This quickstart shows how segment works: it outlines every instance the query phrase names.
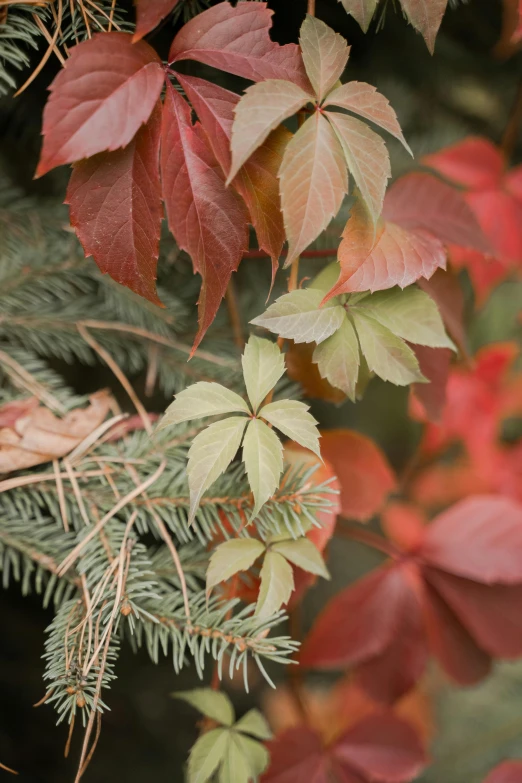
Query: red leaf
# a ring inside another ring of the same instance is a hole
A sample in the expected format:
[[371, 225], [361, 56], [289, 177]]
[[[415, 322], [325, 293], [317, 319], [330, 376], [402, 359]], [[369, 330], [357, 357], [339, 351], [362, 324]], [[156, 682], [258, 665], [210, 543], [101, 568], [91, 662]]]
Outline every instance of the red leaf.
[[436, 303], [449, 333], [463, 354], [467, 356], [467, 341], [464, 323], [464, 295], [458, 278], [449, 271], [438, 269], [429, 280], [419, 279], [418, 284]]
[[433, 54], [435, 45], [435, 41], [447, 4], [448, 0], [401, 0], [402, 7], [409, 21], [413, 26], [417, 30], [421, 33], [425, 40], [429, 51]]
[[[254, 153], [233, 181], [232, 185], [242, 196], [249, 210], [252, 223], [255, 229], [259, 245], [272, 259], [274, 275], [278, 267], [278, 261], [285, 239], [285, 235], [281, 210], [277, 174], [282, 161], [282, 155], [291, 135], [283, 126], [271, 133], [265, 141]], [[230, 168], [231, 155], [230, 150], [231, 130], [234, 118], [234, 109], [239, 101], [238, 95], [202, 79], [180, 75], [178, 78], [202, 124], [214, 153], [226, 176]]]
[[136, 42], [153, 30], [176, 6], [179, 0], [135, 0], [137, 19], [136, 26], [132, 41]]
[[124, 149], [97, 155], [74, 166], [67, 192], [67, 202], [70, 206], [70, 219], [87, 256], [92, 255], [99, 268], [118, 282], [157, 304], [161, 304], [156, 292], [155, 284], [162, 214], [159, 175], [159, 149], [161, 133], [161, 115], [159, 103], [147, 124], [140, 129], [134, 138]]
[[509, 586], [503, 585], [486, 585], [451, 575], [430, 567], [422, 569], [425, 577], [450, 607], [481, 648], [493, 657], [508, 658], [516, 658], [522, 656], [522, 614], [520, 610], [522, 603], [522, 585]]
[[449, 180], [472, 190], [492, 190], [500, 187], [505, 165], [504, 160], [498, 149], [493, 143], [486, 139], [478, 137], [468, 137], [462, 141], [448, 147], [436, 153], [426, 156], [421, 160], [424, 164], [438, 171]]
[[263, 783], [297, 783], [305, 779], [310, 783], [329, 783], [329, 772], [321, 741], [317, 733], [313, 730], [304, 726], [300, 726], [285, 731], [274, 740], [268, 744], [271, 759], [269, 768], [262, 778]]
[[411, 387], [412, 408], [416, 418], [426, 421], [439, 422], [446, 403], [446, 389], [452, 355], [451, 350], [443, 348], [442, 349], [416, 345], [410, 345], [416, 356], [422, 375], [430, 381], [428, 384], [413, 383]]
[[425, 582], [423, 604], [425, 625], [430, 647], [445, 670], [455, 681], [463, 685], [476, 683], [485, 677], [490, 672], [491, 660], [489, 655], [479, 648], [468, 632], [460, 623], [456, 616], [430, 584]]
[[428, 563], [451, 573], [487, 584], [511, 584], [522, 583], [522, 506], [507, 498], [491, 496], [476, 496], [460, 502], [437, 517], [428, 528], [422, 550], [422, 556]]
[[426, 521], [421, 512], [413, 506], [406, 503], [396, 502], [391, 501], [385, 508], [381, 514], [380, 521], [385, 534], [389, 538], [404, 551], [414, 553], [418, 551], [424, 540], [426, 529]]
[[488, 238], [493, 249], [493, 255], [500, 260], [506, 262], [520, 262], [522, 258], [522, 203], [510, 194], [501, 190], [487, 190], [478, 192], [471, 192], [467, 194], [467, 200], [481, 225], [484, 233]]
[[384, 568], [375, 570], [332, 598], [316, 621], [301, 650], [300, 663], [305, 667], [337, 669], [364, 661], [386, 653], [400, 627], [405, 603], [409, 606], [409, 589], [400, 570], [393, 568]]
[[225, 187], [224, 175], [209, 146], [202, 127], [191, 123], [189, 106], [174, 88], [168, 86], [163, 114], [161, 166], [164, 198], [170, 228], [179, 246], [191, 255], [194, 268], [203, 277], [198, 307], [199, 328], [193, 348], [195, 350], [215, 316], [232, 272], [236, 270], [248, 246], [247, 215], [242, 201], [233, 191]]
[[387, 783], [399, 783], [412, 780], [426, 764], [426, 757], [418, 736], [408, 723], [390, 714], [376, 714], [363, 720], [345, 733], [330, 750], [331, 756], [337, 761], [361, 774], [366, 780]]
[[451, 243], [483, 252], [492, 251], [474, 214], [459, 191], [430, 174], [415, 172], [398, 179], [389, 189], [386, 195], [383, 211], [383, 218], [409, 230], [424, 229], [432, 234], [445, 244]]
[[455, 270], [466, 269], [473, 288], [475, 299], [475, 306], [480, 309], [485, 303], [494, 288], [510, 274], [509, 266], [502, 262], [478, 252], [455, 246], [448, 247], [451, 265]]
[[265, 2], [240, 2], [234, 8], [229, 2], [222, 2], [197, 15], [186, 24], [174, 39], [169, 54], [169, 63], [185, 59], [195, 60], [254, 81], [260, 81], [273, 78], [291, 81], [308, 91], [312, 89], [305, 71], [299, 47], [293, 43], [281, 46], [270, 39], [269, 33], [273, 11], [269, 10]]
[[484, 783], [522, 783], [522, 760], [514, 760], [512, 761], [505, 761], [493, 769], [489, 774]]
[[335, 429], [321, 432], [321, 455], [332, 464], [341, 485], [341, 513], [345, 516], [364, 522], [379, 511], [388, 495], [395, 489], [396, 481], [391, 469], [382, 451], [367, 437], [357, 432], [344, 429]]
[[56, 166], [81, 160], [102, 152], [127, 146], [143, 123], [147, 122], [160, 95], [164, 79], [160, 58], [148, 44], [141, 42], [133, 45], [131, 36], [125, 33], [113, 32], [100, 34], [71, 48], [69, 58], [51, 85], [49, 97], [43, 115], [43, 147], [35, 176], [41, 176]]

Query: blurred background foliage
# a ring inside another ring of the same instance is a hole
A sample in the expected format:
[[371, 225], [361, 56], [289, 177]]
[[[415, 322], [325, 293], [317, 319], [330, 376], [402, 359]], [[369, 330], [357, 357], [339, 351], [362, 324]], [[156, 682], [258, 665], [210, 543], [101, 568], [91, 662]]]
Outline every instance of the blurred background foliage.
[[[365, 36], [336, 0], [317, 0], [317, 16], [346, 37], [353, 49], [345, 78], [368, 81], [389, 97], [417, 159], [467, 135], [483, 135], [500, 144], [522, 81], [522, 55], [498, 45], [502, 35], [503, 7], [501, 0], [471, 0], [452, 3], [443, 22], [433, 57], [390, 0], [384, 3], [380, 21]], [[168, 697], [171, 690], [195, 686], [196, 674], [187, 670], [176, 680], [169, 659], [154, 667], [145, 654], [134, 655], [124, 646], [98, 749], [86, 778], [98, 783], [181, 780], [183, 762], [197, 732], [192, 709]], [[31, 708], [43, 695], [41, 655], [43, 632], [52, 615], [43, 611], [37, 597], [22, 598], [16, 585], [0, 593], [2, 640], [0, 644], [0, 759], [23, 771], [19, 779], [28, 783], [63, 783], [72, 779], [76, 753], [63, 760], [66, 727], [55, 728], [51, 708]], [[522, 663], [497, 665], [492, 678], [472, 689], [454, 689], [433, 669], [425, 684], [433, 708], [434, 740], [432, 751], [434, 762], [421, 779], [426, 783], [479, 783], [494, 764], [508, 756], [522, 756]], [[8, 96], [0, 99], [0, 170], [38, 205], [62, 198], [67, 174], [63, 169], [34, 182], [32, 178], [40, 143], [41, 115], [49, 84], [59, 66], [51, 59], [32, 85], [16, 101]], [[374, 380], [360, 404], [313, 402], [312, 411], [323, 427], [349, 427], [367, 434], [381, 445], [399, 475], [408, 463], [420, 438], [420, 426], [407, 417], [408, 390]], [[470, 353], [491, 342], [521, 338], [522, 282], [503, 282], [481, 308], [476, 308], [471, 287], [463, 272]], [[326, 598], [379, 562], [380, 556], [355, 543], [336, 538], [328, 553], [333, 582], [319, 584], [307, 595], [302, 612], [306, 628]], [[236, 279], [244, 321], [260, 313], [269, 287], [269, 260], [253, 259], [242, 264]], [[305, 0], [268, 0], [275, 12], [274, 35], [281, 43], [295, 41], [305, 10]], [[114, 383], [107, 371], [57, 363], [75, 389], [82, 392]], [[149, 39], [164, 56], [183, 15], [168, 22]], [[415, 165], [396, 141], [389, 142], [394, 178]], [[342, 214], [317, 243], [317, 248], [336, 248], [344, 223]], [[223, 308], [207, 339], [229, 340], [226, 313]], [[253, 699], [244, 695], [241, 684], [227, 683], [240, 711]], [[242, 80], [213, 72], [212, 76], [230, 89], [242, 89]], [[312, 276], [324, 261], [308, 259], [301, 264], [301, 276]], [[254, 699], [262, 700], [266, 686], [252, 672]], [[211, 70], [191, 62], [183, 67], [201, 76]], [[511, 163], [522, 161], [520, 133]], [[166, 401], [159, 395], [150, 402], [153, 409], [162, 410]], [[163, 254], [173, 257], [172, 243], [166, 242]], [[281, 274], [274, 293], [286, 288]], [[136, 377], [136, 389], [143, 390], [144, 377]], [[35, 65], [40, 55], [30, 54]], [[181, 259], [186, 280], [190, 277]]]

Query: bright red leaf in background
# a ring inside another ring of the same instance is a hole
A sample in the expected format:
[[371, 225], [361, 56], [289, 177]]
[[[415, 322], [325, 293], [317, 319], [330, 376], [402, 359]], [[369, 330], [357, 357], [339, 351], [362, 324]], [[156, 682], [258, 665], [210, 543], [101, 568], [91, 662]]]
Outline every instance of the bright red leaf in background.
[[357, 665], [357, 682], [375, 699], [393, 701], [411, 688], [421, 675], [430, 649], [450, 676], [462, 685], [476, 682], [487, 674], [493, 657], [512, 658], [522, 655], [522, 616], [519, 609], [522, 598], [522, 505], [503, 497], [478, 496], [462, 501], [442, 514], [427, 526], [409, 510], [406, 515], [406, 534], [396, 514], [385, 526], [397, 549], [396, 560], [372, 572], [333, 598], [318, 618], [302, 649], [301, 664], [308, 668], [335, 668]]
[[508, 275], [511, 269], [519, 267], [522, 263], [522, 165], [507, 171], [505, 159], [500, 149], [489, 140], [477, 137], [471, 137], [424, 158], [423, 162], [436, 170], [450, 181], [466, 189], [465, 198], [476, 217], [492, 248], [489, 256], [452, 249], [451, 254], [457, 266], [466, 267], [479, 295], [479, 302], [483, 300], [496, 282]]
[[149, 120], [126, 147], [111, 153], [104, 152], [75, 164], [67, 190], [66, 202], [70, 207], [70, 219], [87, 256], [92, 255], [102, 272], [110, 274], [113, 279], [156, 304], [161, 304], [156, 292], [155, 284], [161, 225], [163, 215], [159, 174], [159, 154], [161, 134], [161, 106], [158, 102]]
[[370, 716], [349, 729], [332, 744], [325, 748], [319, 735], [313, 730], [304, 726], [287, 730], [269, 744], [271, 759], [270, 767], [262, 778], [263, 783], [323, 783], [370, 783], [375, 780], [384, 783], [400, 783], [412, 780], [421, 770], [426, 763], [426, 757], [419, 738], [408, 723], [387, 712]]
[[387, 497], [396, 487], [395, 477], [383, 453], [375, 443], [364, 435], [347, 429], [324, 430], [321, 434], [321, 454], [332, 466], [339, 480], [341, 488], [340, 502], [341, 508], [340, 512], [343, 516], [361, 521], [366, 521], [378, 512], [384, 504]]
[[451, 243], [481, 251], [487, 249], [488, 245], [473, 214], [457, 190], [429, 174], [413, 173], [400, 178], [389, 189], [384, 200], [382, 218], [384, 222], [376, 234], [369, 230], [370, 222], [360, 210], [353, 213], [346, 227], [339, 250], [341, 273], [338, 281], [327, 297], [353, 291], [380, 290], [399, 285], [403, 288], [421, 278], [430, 278], [438, 268], [445, 268], [446, 262], [445, 244]]
[[522, 760], [503, 761], [499, 766], [492, 770], [483, 783], [522, 783]]

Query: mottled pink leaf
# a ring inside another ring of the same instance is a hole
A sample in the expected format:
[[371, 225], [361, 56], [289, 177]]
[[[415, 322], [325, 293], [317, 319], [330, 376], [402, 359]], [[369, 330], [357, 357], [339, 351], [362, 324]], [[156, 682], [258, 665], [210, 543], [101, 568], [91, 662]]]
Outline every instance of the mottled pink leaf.
[[135, 0], [136, 12], [137, 19], [135, 31], [133, 37], [133, 42], [138, 41], [158, 26], [158, 25], [175, 7], [180, 0]]

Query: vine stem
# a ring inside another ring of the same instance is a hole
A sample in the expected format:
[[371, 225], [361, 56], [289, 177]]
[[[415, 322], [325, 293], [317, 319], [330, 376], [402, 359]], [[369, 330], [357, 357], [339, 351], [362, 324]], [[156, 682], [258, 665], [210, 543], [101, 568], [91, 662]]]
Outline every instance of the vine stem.
[[316, 0], [308, 0], [307, 9], [307, 13], [311, 16], [315, 16], [315, 14]]

